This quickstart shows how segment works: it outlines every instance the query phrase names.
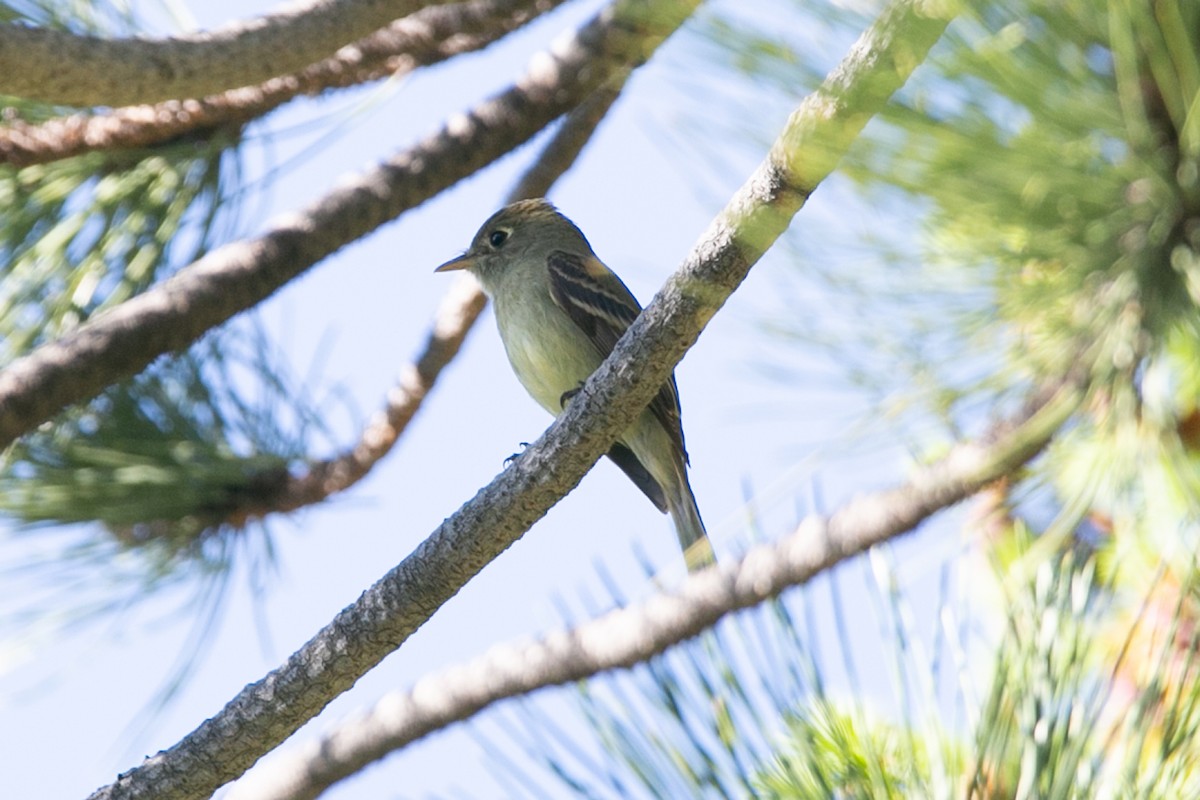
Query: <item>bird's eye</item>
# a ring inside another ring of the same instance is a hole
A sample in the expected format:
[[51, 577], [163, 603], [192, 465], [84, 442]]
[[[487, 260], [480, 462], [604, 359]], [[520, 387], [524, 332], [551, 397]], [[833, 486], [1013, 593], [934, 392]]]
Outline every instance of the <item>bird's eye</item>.
[[488, 239], [491, 246], [495, 248], [498, 248], [504, 244], [508, 238], [509, 232], [502, 229], [498, 229], [492, 232], [491, 232]]

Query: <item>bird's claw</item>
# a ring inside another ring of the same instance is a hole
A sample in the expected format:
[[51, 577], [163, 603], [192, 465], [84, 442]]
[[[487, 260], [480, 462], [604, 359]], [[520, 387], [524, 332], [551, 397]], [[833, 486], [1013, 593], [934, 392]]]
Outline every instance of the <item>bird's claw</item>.
[[578, 394], [579, 394], [582, 389], [582, 384], [578, 387], [564, 392], [560, 397], [560, 405], [564, 410], [571, 399]]
[[505, 467], [509, 466], [512, 462], [516, 460], [523, 452], [525, 447], [526, 449], [529, 445], [529, 442], [520, 442], [521, 448], [522, 446], [522, 451], [513, 454], [504, 459], [503, 463]]

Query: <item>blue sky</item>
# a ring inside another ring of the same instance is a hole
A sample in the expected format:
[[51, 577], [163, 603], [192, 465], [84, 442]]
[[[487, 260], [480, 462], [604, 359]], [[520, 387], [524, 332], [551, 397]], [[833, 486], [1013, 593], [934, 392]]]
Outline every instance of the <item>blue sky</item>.
[[[343, 497], [271, 525], [279, 565], [261, 601], [254, 601], [246, 574], [235, 575], [222, 624], [180, 696], [131, 743], [120, 735], [160, 687], [187, 640], [187, 609], [138, 608], [113, 625], [47, 644], [1, 681], [0, 751], [11, 765], [5, 780], [11, 797], [81, 798], [147, 754], [175, 743], [246, 685], [276, 666], [495, 475], [522, 441], [532, 441], [551, 421], [513, 379], [488, 313], [394, 452], [367, 480]], [[746, 486], [753, 487], [768, 535], [787, 532], [818, 474], [826, 504], [902, 479], [908, 458], [902, 447], [874, 434], [868, 448], [846, 449], [848, 436], [873, 410], [821, 355], [765, 343], [758, 325], [764, 314], [788, 309], [796, 251], [781, 248], [767, 256], [677, 369], [696, 496], [719, 551], [728, 552], [744, 533]], [[745, 86], [727, 73], [712, 72], [712, 97], [697, 96], [698, 42], [684, 30], [639, 72], [577, 167], [556, 186], [552, 199], [584, 230], [597, 252], [646, 303], [746, 175], [799, 99]], [[269, 300], [263, 316], [298, 375], [314, 374], [349, 399], [358, 416], [338, 410], [329, 420], [343, 445], [379, 403], [402, 365], [416, 353], [437, 303], [452, 279], [431, 269], [462, 250], [537, 150], [525, 148], [326, 261]], [[632, 552], [636, 543], [672, 582], [683, 575], [671, 526], [614, 467], [603, 462], [532, 530], [457, 596], [402, 648], [296, 735], [304, 740], [429, 671], [472, 657], [493, 644], [558, 626], [555, 598], [604, 597], [594, 566], [602, 560], [635, 598], [649, 593]], [[246, 204], [245, 233], [261, 230], [271, 216], [305, 206], [345, 175], [363, 170], [514, 79], [534, 52], [599, 7], [594, 2], [573, 4], [496, 48], [397, 82], [292, 105], [267, 123], [276, 134], [247, 148], [250, 175], [280, 167], [268, 193]], [[431, 793], [494, 797], [499, 789], [471, 739], [460, 726], [404, 751], [331, 792], [334, 798], [426, 796]], [[821, 189], [793, 225], [792, 236], [849, 240], [859, 226], [879, 235], [889, 224], [835, 183]], [[918, 604], [930, 597], [930, 582], [956, 537], [920, 534], [903, 561]], [[270, 8], [270, 4], [220, 1], [193, 8], [203, 28]], [[726, 119], [719, 99], [749, 92], [762, 102], [755, 118]], [[341, 121], [337, 138], [313, 151], [313, 116]], [[785, 385], [763, 374], [774, 358], [802, 378]], [[886, 696], [886, 677], [878, 666], [867, 681]], [[809, 298], [795, 313], [822, 314], [820, 298]], [[867, 614], [864, 598], [852, 598], [855, 614]], [[754, 130], [759, 142], [732, 134]], [[688, 133], [707, 123], [706, 137]]]

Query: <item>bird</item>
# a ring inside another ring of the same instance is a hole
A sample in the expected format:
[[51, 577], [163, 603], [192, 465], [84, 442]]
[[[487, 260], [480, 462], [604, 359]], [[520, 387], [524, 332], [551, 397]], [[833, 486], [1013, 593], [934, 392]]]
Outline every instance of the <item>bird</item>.
[[[541, 198], [516, 201], [495, 212], [479, 229], [465, 253], [437, 267], [437, 273], [463, 269], [473, 274], [493, 303], [498, 330], [513, 371], [532, 398], [553, 416], [561, 414], [589, 376], [597, 369], [642, 310], [636, 298], [616, 274], [597, 257], [583, 232], [551, 203]], [[689, 458], [685, 446], [678, 389], [673, 373], [632, 425], [618, 439], [606, 454], [661, 511], [670, 515], [689, 571], [694, 571], [714, 563], [713, 550], [688, 479]]]

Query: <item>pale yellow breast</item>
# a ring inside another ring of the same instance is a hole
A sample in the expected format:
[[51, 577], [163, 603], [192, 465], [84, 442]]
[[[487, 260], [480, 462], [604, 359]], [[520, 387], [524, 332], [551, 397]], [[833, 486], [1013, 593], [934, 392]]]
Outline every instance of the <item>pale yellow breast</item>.
[[579, 328], [547, 297], [543, 302], [524, 301], [522, 308], [510, 303], [497, 302], [495, 309], [502, 340], [510, 362], [519, 380], [532, 397], [545, 409], [555, 416], [561, 412], [560, 399], [564, 393], [578, 388], [602, 362], [598, 354]]

